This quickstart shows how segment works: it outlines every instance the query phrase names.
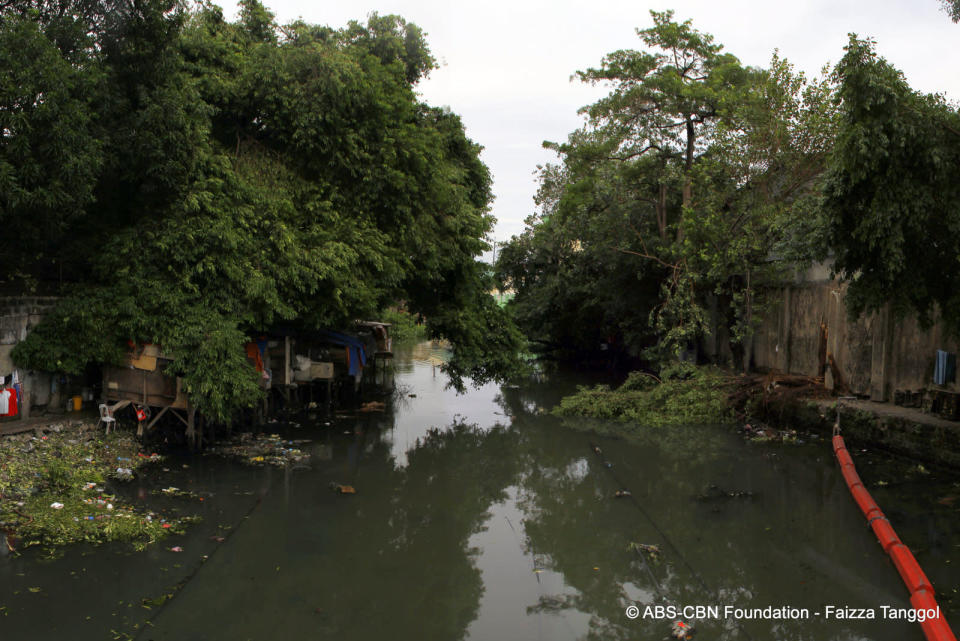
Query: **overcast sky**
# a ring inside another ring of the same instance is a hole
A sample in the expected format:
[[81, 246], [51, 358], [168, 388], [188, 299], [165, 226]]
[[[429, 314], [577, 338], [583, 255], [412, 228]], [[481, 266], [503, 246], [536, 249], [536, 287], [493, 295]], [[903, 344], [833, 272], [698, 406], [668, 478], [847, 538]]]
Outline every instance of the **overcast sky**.
[[[795, 0], [791, 2], [734, 0], [676, 0], [672, 3], [617, 0], [583, 2], [528, 0], [469, 2], [419, 0], [262, 0], [282, 24], [300, 18], [308, 22], [342, 28], [350, 19], [363, 21], [370, 12], [398, 14], [426, 31], [428, 44], [442, 66], [418, 86], [424, 100], [434, 106], [448, 106], [462, 117], [469, 137], [485, 148], [482, 157], [494, 176], [495, 240], [503, 241], [523, 230], [523, 221], [534, 209], [536, 165], [554, 161], [556, 156], [542, 148], [543, 140], [560, 141], [583, 123], [576, 110], [606, 93], [602, 88], [586, 86], [569, 78], [576, 70], [598, 65], [605, 54], [618, 49], [643, 47], [634, 29], [652, 25], [648, 10], [674, 9], [678, 20], [692, 19], [694, 28], [711, 35], [745, 64], [767, 66], [774, 49], [809, 75], [816, 75], [824, 64], [838, 61], [850, 32], [877, 40], [879, 53], [903, 72], [914, 89], [945, 94], [952, 100], [960, 101], [960, 25], [951, 22], [936, 0]], [[236, 2], [222, 1], [228, 19], [236, 16]]]

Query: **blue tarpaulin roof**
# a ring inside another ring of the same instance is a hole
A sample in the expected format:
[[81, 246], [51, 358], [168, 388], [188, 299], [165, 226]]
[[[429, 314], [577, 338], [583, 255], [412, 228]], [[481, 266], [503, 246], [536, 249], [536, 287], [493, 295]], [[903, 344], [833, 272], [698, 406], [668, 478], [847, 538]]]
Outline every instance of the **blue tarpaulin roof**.
[[350, 351], [349, 366], [349, 375], [356, 375], [366, 363], [365, 346], [362, 340], [352, 336], [328, 330], [322, 330], [317, 333], [333, 344], [345, 346]]

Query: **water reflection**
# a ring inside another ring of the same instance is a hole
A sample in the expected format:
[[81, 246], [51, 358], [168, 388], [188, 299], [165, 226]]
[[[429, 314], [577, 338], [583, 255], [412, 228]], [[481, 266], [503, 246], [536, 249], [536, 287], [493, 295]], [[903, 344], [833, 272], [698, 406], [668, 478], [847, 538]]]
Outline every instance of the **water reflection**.
[[[283, 431], [289, 437], [312, 439], [310, 469], [247, 468], [228, 461], [199, 457], [137, 481], [145, 490], [172, 484], [208, 494], [202, 524], [144, 555], [118, 555], [115, 547], [71, 551], [62, 559], [44, 564], [34, 556], [0, 559], [8, 616], [0, 618], [3, 639], [104, 639], [113, 628], [141, 639], [482, 639], [662, 639], [668, 637], [670, 620], [628, 620], [623, 611], [631, 604], [790, 606], [818, 611], [826, 603], [856, 607], [904, 606], [906, 594], [893, 568], [867, 530], [836, 471], [825, 443], [796, 446], [750, 445], [720, 428], [698, 426], [653, 430], [631, 444], [593, 437], [545, 413], [576, 381], [562, 376], [521, 388], [486, 386], [457, 397], [424, 356], [427, 349], [417, 357], [398, 355], [397, 381], [404, 394], [382, 414], [344, 411]], [[698, 620], [699, 638], [721, 640], [920, 640], [919, 626], [904, 623], [813, 620], [804, 621]], [[921, 525], [920, 537], [942, 561], [955, 554], [943, 537], [941, 514]], [[183, 587], [160, 610], [142, 610], [139, 599], [164, 593], [179, 582]], [[923, 490], [918, 484], [892, 504], [908, 521]], [[941, 561], [929, 572], [943, 592], [958, 575]], [[641, 556], [630, 545], [639, 543], [658, 547], [657, 559]], [[359, 492], [349, 497], [331, 491], [330, 483], [352, 484]], [[222, 544], [209, 541], [213, 534], [227, 534]], [[186, 551], [178, 556], [167, 550], [176, 544]], [[26, 587], [41, 586], [43, 599]], [[53, 604], [59, 619], [47, 616]]]

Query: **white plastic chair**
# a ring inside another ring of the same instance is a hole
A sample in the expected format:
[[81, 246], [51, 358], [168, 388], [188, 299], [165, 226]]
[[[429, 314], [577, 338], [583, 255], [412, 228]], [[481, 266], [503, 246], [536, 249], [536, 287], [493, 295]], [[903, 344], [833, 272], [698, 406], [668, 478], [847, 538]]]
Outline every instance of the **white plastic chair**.
[[116, 419], [111, 414], [110, 410], [106, 404], [100, 404], [99, 407], [100, 418], [98, 422], [97, 427], [103, 422], [106, 426], [106, 434], [109, 434], [111, 425], [116, 423]]

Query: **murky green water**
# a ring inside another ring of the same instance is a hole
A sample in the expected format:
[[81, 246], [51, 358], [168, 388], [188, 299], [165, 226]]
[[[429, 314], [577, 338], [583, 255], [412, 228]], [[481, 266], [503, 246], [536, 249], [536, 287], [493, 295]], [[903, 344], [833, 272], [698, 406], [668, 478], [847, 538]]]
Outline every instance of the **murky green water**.
[[[172, 458], [125, 490], [138, 500], [202, 515], [205, 522], [140, 554], [122, 547], [74, 548], [53, 562], [32, 553], [0, 559], [0, 636], [4, 641], [58, 639], [249, 640], [664, 639], [670, 635], [671, 619], [627, 618], [628, 605], [720, 606], [721, 618], [696, 620], [699, 640], [921, 640], [920, 626], [903, 622], [823, 619], [825, 604], [859, 608], [908, 607], [906, 591], [847, 492], [825, 441], [788, 446], [752, 444], [725, 430], [710, 426], [651, 431], [643, 442], [629, 444], [590, 436], [542, 413], [572, 385], [560, 377], [517, 390], [486, 386], [458, 398], [421, 352], [398, 358], [397, 383], [409, 393], [385, 414], [346, 412], [282, 429], [291, 438], [312, 438], [310, 469], [252, 468], [212, 457]], [[960, 621], [952, 596], [960, 575], [952, 566], [960, 563], [954, 479], [889, 467], [886, 459], [861, 452], [864, 481], [890, 483], [874, 493], [939, 590], [948, 618]], [[721, 616], [724, 605], [746, 608], [790, 606], [810, 610], [807, 620], [737, 620]], [[150, 495], [150, 490], [170, 485], [190, 489], [207, 497], [202, 504]], [[631, 542], [658, 546], [660, 557], [651, 560], [630, 548]], [[343, 497], [328, 489], [331, 482], [354, 485], [359, 493]], [[175, 595], [147, 609], [142, 600]], [[633, 496], [614, 498], [624, 488]], [[732, 498], [720, 492], [750, 493]]]

